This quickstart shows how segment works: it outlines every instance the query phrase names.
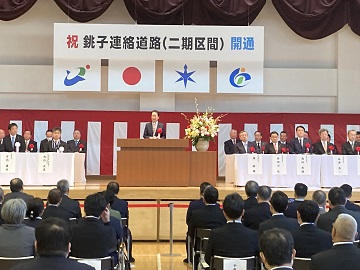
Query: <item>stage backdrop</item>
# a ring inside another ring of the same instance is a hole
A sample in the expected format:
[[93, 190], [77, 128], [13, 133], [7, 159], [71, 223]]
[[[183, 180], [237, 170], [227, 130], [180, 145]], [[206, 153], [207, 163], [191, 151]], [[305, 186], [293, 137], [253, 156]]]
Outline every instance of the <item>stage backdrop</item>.
[[[56, 126], [61, 126], [63, 130], [62, 139], [67, 140], [72, 139], [72, 133], [75, 128], [82, 132], [82, 138], [88, 141], [87, 170], [87, 175], [112, 175], [116, 173], [116, 139], [121, 138], [141, 138], [144, 126], [150, 119], [150, 112], [93, 111], [17, 110], [0, 110], [0, 127], [6, 130], [9, 122], [16, 122], [19, 126], [19, 134], [26, 130], [32, 130], [35, 140], [39, 143], [45, 136], [45, 131]], [[348, 114], [302, 114], [260, 113], [230, 113], [221, 121], [219, 136], [210, 145], [210, 150], [218, 151], [218, 171], [220, 176], [224, 176], [224, 161], [223, 142], [228, 139], [230, 129], [234, 128], [240, 131], [244, 129], [248, 131], [250, 140], [253, 140], [253, 133], [257, 130], [263, 131], [263, 140], [268, 141], [270, 131], [274, 130], [279, 131], [286, 130], [290, 139], [294, 136], [296, 124], [301, 124], [308, 128], [310, 134], [310, 138], [313, 142], [318, 140], [317, 130], [321, 127], [328, 128], [339, 150], [341, 150], [341, 145], [346, 139], [347, 130], [351, 129], [360, 130], [360, 115]], [[180, 113], [170, 112], [160, 112], [160, 121], [166, 124], [167, 138], [183, 138], [187, 122]], [[189, 118], [194, 113], [186, 113]], [[190, 142], [188, 150], [192, 150]]]

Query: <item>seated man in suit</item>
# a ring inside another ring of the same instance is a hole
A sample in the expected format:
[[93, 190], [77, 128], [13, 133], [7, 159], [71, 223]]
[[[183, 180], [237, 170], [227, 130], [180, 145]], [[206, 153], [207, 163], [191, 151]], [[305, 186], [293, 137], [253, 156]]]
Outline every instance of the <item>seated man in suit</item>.
[[82, 216], [79, 202], [69, 197], [69, 184], [68, 180], [64, 179], [63, 179], [57, 182], [57, 188], [61, 193], [61, 202], [59, 206], [59, 208], [69, 213], [70, 218], [75, 218], [79, 219]]
[[54, 127], [52, 130], [52, 140], [48, 142], [45, 149], [44, 148], [44, 152], [58, 152], [62, 150], [63, 148], [63, 152], [68, 152], [68, 147], [66, 142], [61, 140], [61, 132], [62, 132], [60, 127]]
[[261, 236], [265, 230], [275, 228], [279, 228], [291, 231], [299, 227], [299, 225], [296, 219], [288, 218], [282, 213], [287, 209], [288, 203], [288, 196], [284, 192], [280, 191], [275, 191], [272, 195], [270, 202], [270, 210], [273, 216], [269, 219], [259, 224], [259, 236]]
[[328, 195], [329, 205], [331, 209], [332, 210], [320, 216], [317, 223], [318, 228], [322, 229], [326, 231], [331, 232], [333, 223], [336, 219], [338, 215], [343, 213], [348, 214], [354, 217], [358, 225], [358, 232], [360, 232], [360, 213], [356, 212], [346, 209], [345, 205], [346, 203], [346, 197], [345, 193], [342, 188], [336, 187], [332, 187], [328, 193]]
[[255, 140], [254, 141], [256, 152], [256, 153], [261, 154], [264, 152], [266, 144], [267, 144], [266, 142], [262, 141], [262, 132], [260, 131], [255, 131], [254, 136]]
[[259, 242], [260, 252], [260, 257], [266, 269], [288, 270], [293, 269], [292, 267], [293, 261], [295, 257], [294, 241], [291, 234], [287, 231], [279, 228], [275, 228], [266, 231], [260, 238]]
[[19, 178], [15, 178], [10, 181], [10, 187], [11, 193], [6, 194], [4, 197], [4, 202], [5, 202], [10, 199], [18, 198], [22, 199], [27, 203], [35, 197], [31, 195], [26, 194], [28, 193], [23, 192], [23, 181]]
[[345, 207], [349, 210], [356, 211], [360, 211], [360, 206], [351, 202], [350, 200], [352, 196], [352, 188], [351, 186], [347, 184], [343, 184], [340, 188], [344, 190], [346, 198], [346, 202]]
[[5, 151], [5, 147], [4, 140], [3, 140], [5, 136], [5, 131], [2, 129], [0, 129], [0, 152], [4, 152]]
[[37, 146], [37, 142], [31, 139], [32, 135], [32, 132], [29, 130], [25, 130], [23, 134], [23, 135], [25, 142], [25, 152], [32, 152], [36, 153], [38, 150]]
[[224, 150], [225, 154], [229, 155], [230, 154], [234, 154], [235, 152], [235, 146], [239, 141], [239, 139], [237, 139], [237, 130], [233, 129], [230, 132], [230, 139], [224, 142]]
[[315, 223], [319, 216], [319, 207], [315, 202], [311, 200], [307, 200], [302, 202], [297, 209], [297, 217], [300, 227], [296, 229], [291, 232], [294, 239], [296, 254], [297, 257], [306, 258], [311, 258], [311, 256], [317, 253], [332, 248], [332, 241], [331, 234], [316, 227]]
[[322, 269], [331, 270], [345, 269], [348, 270], [356, 270], [360, 269], [360, 249], [354, 246], [355, 235], [357, 234], [357, 227], [358, 225], [356, 221], [351, 215], [345, 214], [340, 214], [335, 221], [332, 226], [332, 238], [334, 243], [332, 248], [328, 250], [315, 254], [317, 255], [312, 256], [309, 269], [312, 270], [324, 270]]
[[62, 219], [68, 222], [71, 216], [70, 213], [66, 211], [61, 208], [59, 208], [59, 206], [62, 200], [61, 195], [62, 195], [60, 191], [56, 188], [50, 190], [48, 194], [47, 201], [48, 204], [42, 215], [42, 219], [48, 219], [46, 218], [54, 217]]
[[82, 153], [86, 153], [87, 147], [87, 145], [85, 141], [83, 140], [81, 140], [81, 133], [80, 131], [76, 129], [73, 133], [73, 140], [71, 140], [67, 141], [68, 151], [73, 153], [77, 152]]
[[319, 154], [317, 155], [328, 154], [337, 154], [337, 153], [334, 146], [329, 140], [328, 130], [323, 128], [321, 128], [318, 133], [319, 133], [320, 140], [317, 142], [313, 144], [313, 154]]
[[305, 184], [301, 183], [297, 183], [294, 188], [294, 193], [295, 199], [293, 202], [289, 203], [287, 208], [284, 212], [284, 215], [287, 217], [297, 219], [297, 208], [304, 200], [307, 195], [308, 188]]
[[244, 202], [244, 209], [247, 210], [253, 207], [258, 205], [258, 202], [256, 197], [259, 186], [257, 182], [252, 180], [249, 180], [245, 185], [245, 192], [247, 196], [247, 198]]
[[[270, 134], [270, 139], [271, 143], [266, 144], [264, 154], [274, 154], [287, 153], [287, 148], [286, 144], [282, 144], [279, 140], [278, 142], [278, 134], [276, 131], [272, 131]], [[285, 151], [282, 150], [284, 149]]]
[[318, 205], [319, 209], [319, 214], [321, 215], [325, 213], [326, 213], [326, 202], [327, 196], [326, 198], [326, 193], [321, 190], [315, 190], [312, 196], [312, 200]]
[[[334, 148], [334, 150], [332, 151], [334, 155], [340, 154], [339, 153], [337, 146], [334, 144], [332, 144]], [[330, 143], [331, 143], [331, 136], [332, 135], [328, 134], [327, 142]]]
[[[305, 129], [303, 126], [298, 126], [297, 125], [296, 130], [297, 137], [292, 139], [289, 144], [290, 148], [290, 153], [293, 154], [298, 154], [311, 153], [311, 141], [307, 138], [304, 137]], [[306, 146], [308, 145], [309, 147]]]
[[5, 136], [3, 140], [4, 146], [4, 151], [7, 152], [15, 152], [16, 150], [16, 143], [19, 143], [19, 152], [25, 152], [25, 142], [23, 136], [17, 134], [18, 130], [18, 127], [16, 123], [12, 123], [8, 125], [8, 127], [9, 135]]
[[147, 123], [145, 126], [144, 132], [143, 134], [143, 138], [154, 139], [166, 139], [165, 126], [164, 124], [159, 122], [159, 113], [157, 110], [153, 110], [151, 113], [151, 122]]
[[284, 144], [287, 150], [289, 147], [289, 145], [287, 141], [288, 137], [287, 139], [287, 132], [283, 130], [282, 132], [281, 130], [280, 137], [280, 141], [279, 141], [283, 146]]
[[71, 242], [71, 255], [75, 257], [86, 258], [99, 258], [107, 256], [117, 250], [116, 235], [110, 224], [110, 212], [107, 208], [106, 200], [103, 195], [96, 193], [87, 196], [84, 203], [85, 217], [79, 220], [78, 224], [77, 224], [72, 227], [73, 235]]
[[71, 270], [75, 269], [80, 270], [93, 270], [96, 269], [86, 264], [83, 264], [71, 259], [67, 258], [70, 252], [71, 246], [70, 242], [72, 234], [69, 224], [61, 219], [53, 218], [48, 219], [40, 222], [38, 226], [35, 230], [35, 237], [36, 239], [35, 246], [38, 256], [34, 259], [28, 262], [22, 263], [11, 269], [18, 270], [36, 270], [40, 269], [63, 270]]
[[241, 132], [240, 130], [239, 137], [240, 141], [236, 143], [235, 148], [235, 153], [237, 154], [241, 154], [250, 153], [252, 152], [251, 150], [252, 148], [254, 153], [256, 149], [255, 146], [256, 145], [252, 142], [249, 142], [248, 139], [248, 134], [246, 131], [242, 130]]
[[233, 193], [226, 196], [223, 203], [223, 210], [227, 223], [223, 226], [212, 230], [209, 239], [205, 255], [205, 261], [210, 265], [212, 256], [216, 255], [220, 256], [237, 258], [254, 256], [258, 256], [258, 237], [256, 232], [245, 227], [241, 222], [241, 218], [244, 213], [244, 201], [238, 193]]
[[356, 131], [354, 130], [349, 130], [347, 134], [348, 134], [348, 141], [342, 144], [342, 155], [354, 155], [358, 154], [356, 150], [357, 147], [360, 146], [360, 143], [356, 141]]
[[48, 143], [52, 140], [52, 129], [51, 131], [50, 129], [46, 131], [46, 138], [41, 141], [40, 144], [40, 152], [46, 152], [45, 149], [46, 151], [48, 147]]
[[255, 206], [250, 209], [246, 210], [244, 215], [243, 218], [243, 222], [244, 226], [254, 230], [258, 230], [259, 228], [259, 224], [262, 222], [267, 220], [271, 218], [270, 206], [269, 201], [271, 196], [271, 192], [272, 192], [271, 188], [267, 186], [260, 186], [257, 192], [257, 197], [258, 205]]

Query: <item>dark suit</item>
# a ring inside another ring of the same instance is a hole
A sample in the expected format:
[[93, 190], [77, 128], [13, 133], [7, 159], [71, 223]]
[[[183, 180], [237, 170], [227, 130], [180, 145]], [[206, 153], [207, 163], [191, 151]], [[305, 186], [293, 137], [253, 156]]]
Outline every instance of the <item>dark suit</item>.
[[267, 144], [266, 142], [262, 141], [259, 142], [259, 147], [258, 144], [256, 141], [253, 141], [253, 143], [255, 146], [256, 153], [261, 154], [263, 152], [262, 149], [265, 149], [266, 144]]
[[[74, 152], [85, 153], [86, 153], [87, 149], [87, 145], [85, 141], [81, 140], [80, 139], [78, 143], [76, 146], [75, 140], [69, 140], [68, 142], [67, 140], [68, 152], [76, 153]], [[81, 144], [85, 147], [83, 147], [80, 152], [79, 150], [79, 146]]]
[[122, 218], [129, 218], [128, 202], [124, 200], [120, 199], [116, 196], [115, 195], [113, 203], [111, 204], [111, 208], [119, 212], [120, 212]]
[[60, 147], [64, 147], [64, 152], [68, 152], [68, 147], [66, 142], [61, 140], [60, 141], [57, 146], [53, 147], [53, 140], [49, 141], [44, 145], [44, 152], [57, 152], [57, 151]]
[[187, 210], [186, 219], [186, 224], [189, 225], [193, 212], [196, 210], [205, 208], [206, 205], [205, 204], [202, 198], [200, 198], [200, 199], [192, 201], [189, 204], [189, 206]]
[[347, 142], [343, 143], [342, 146], [342, 155], [355, 155], [357, 154], [356, 147], [360, 146], [360, 143], [359, 142], [355, 142], [354, 147], [354, 149], [352, 149], [351, 145], [348, 140]]
[[348, 210], [355, 211], [360, 211], [360, 206], [351, 202], [350, 202], [348, 199], [345, 205], [345, 206]]
[[40, 143], [40, 150], [38, 151], [42, 152], [46, 152], [48, 151], [44, 151], [48, 149], [48, 144], [49, 142], [47, 138], [43, 139]]
[[167, 138], [166, 137], [165, 127], [163, 123], [158, 122], [158, 124], [155, 130], [155, 135], [153, 133], [153, 129], [152, 122], [146, 123], [143, 135], [143, 138], [150, 138], [148, 137], [158, 136], [158, 129], [161, 128], [162, 130], [161, 136], [159, 136], [163, 139]]
[[4, 197], [4, 203], [8, 200], [18, 198], [22, 199], [27, 203], [34, 198], [34, 196], [26, 194], [27, 193], [21, 192], [13, 192], [6, 194]]
[[327, 143], [327, 147], [326, 152], [324, 149], [321, 141], [317, 141], [319, 142], [314, 143], [312, 147], [313, 154], [320, 154], [318, 155], [326, 154], [330, 154], [331, 152], [329, 148], [329, 146], [333, 146], [335, 148], [332, 150], [332, 154], [338, 154], [337, 151], [337, 150], [333, 144], [328, 142]]
[[54, 217], [62, 219], [66, 221], [69, 221], [70, 217], [71, 217], [69, 213], [62, 209], [56, 206], [52, 205], [48, 205], [45, 209], [43, 215], [42, 214], [42, 219], [46, 219], [52, 217]]
[[261, 203], [260, 203], [256, 206], [252, 208], [245, 211], [243, 218], [243, 225], [247, 227], [254, 230], [258, 230], [259, 228], [259, 224], [271, 218], [270, 206], [268, 202], [263, 202]]
[[38, 225], [42, 220], [42, 218], [40, 217], [36, 218], [32, 220], [30, 220], [30, 219], [26, 217], [23, 222], [25, 225], [33, 228], [36, 228]]
[[25, 152], [25, 141], [22, 135], [16, 134], [15, 140], [14, 143], [14, 148], [12, 145], [11, 139], [10, 135], [5, 136], [3, 140], [4, 146], [4, 151], [7, 152], [12, 152], [16, 151], [15, 143], [18, 142], [20, 143], [19, 152]]
[[301, 154], [306, 153], [306, 145], [307, 143], [310, 144], [310, 146], [308, 152], [309, 153], [313, 152], [312, 151], [311, 147], [311, 142], [309, 139], [305, 138], [303, 138], [303, 143], [302, 147], [301, 145], [298, 138], [294, 138], [290, 141], [289, 145], [290, 147], [290, 153], [293, 154]]
[[241, 140], [235, 139], [235, 143], [234, 145], [233, 141], [234, 140], [230, 139], [224, 142], [224, 150], [225, 154], [234, 154], [235, 152], [235, 144], [241, 142], [239, 141]]
[[258, 205], [258, 202], [256, 197], [255, 196], [251, 196], [249, 197], [245, 200], [244, 201], [244, 210], [247, 210], [254, 207]]
[[243, 257], [258, 256], [258, 240], [257, 233], [247, 228], [240, 223], [231, 222], [224, 225], [224, 226], [214, 229], [211, 231], [205, 255], [205, 260], [210, 266], [211, 256], [215, 255], [227, 257], [239, 258]]
[[254, 150], [256, 150], [255, 145], [253, 142], [248, 141], [247, 144], [247, 149], [246, 151], [244, 145], [242, 141], [241, 141], [237, 143], [236, 142], [235, 148], [235, 152], [236, 154], [240, 154], [251, 153], [251, 147], [254, 147]]
[[294, 247], [296, 251], [296, 257], [307, 258], [311, 258], [311, 256], [319, 252], [327, 250], [332, 247], [332, 238], [330, 233], [322, 230], [318, 228], [313, 224], [304, 224], [299, 227], [291, 232], [294, 239]]
[[290, 218], [285, 217], [287, 216], [281, 215], [273, 215], [270, 219], [260, 223], [259, 228], [259, 237], [261, 236], [264, 231], [269, 229], [276, 228], [284, 229], [290, 232], [295, 229], [299, 227], [297, 220]]
[[348, 270], [360, 270], [360, 250], [352, 244], [343, 244], [341, 245], [337, 245], [333, 246], [330, 250], [324, 251], [313, 256], [312, 256], [309, 269], [312, 270], [337, 270], [341, 269]]
[[39, 270], [43, 269], [60, 270], [95, 270], [95, 268], [86, 264], [80, 263], [74, 260], [70, 259], [60, 256], [43, 256], [36, 258], [28, 262], [22, 263], [10, 269], [13, 270]]
[[2, 217], [1, 215], [2, 203], [0, 203], [0, 226], [5, 223], [5, 222]]
[[[265, 149], [264, 154], [276, 154], [275, 148], [274, 147], [273, 143], [269, 143], [265, 145]], [[283, 144], [282, 144], [279, 142], [277, 142], [278, 149], [278, 153], [277, 154], [281, 154], [282, 152], [282, 148], [288, 149], [287, 148], [287, 146]], [[287, 151], [286, 149], [285, 154]]]
[[284, 212], [284, 215], [287, 217], [297, 219], [297, 207], [305, 200], [296, 200], [296, 198], [293, 202], [289, 203], [287, 208]]
[[5, 146], [3, 138], [1, 141], [0, 139], [0, 152], [4, 152], [5, 150]]
[[[37, 146], [37, 142], [33, 140], [29, 140], [29, 142], [26, 148], [26, 151], [31, 152], [35, 152], [35, 154], [38, 150]], [[33, 146], [32, 151], [30, 147], [28, 147], [32, 144], [34, 147]], [[26, 147], [26, 143], [25, 141], [25, 145]]]
[[62, 195], [62, 200], [59, 206], [59, 208], [67, 212], [68, 212], [70, 218], [81, 218], [81, 211], [80, 207], [79, 202], [70, 198], [66, 195]]

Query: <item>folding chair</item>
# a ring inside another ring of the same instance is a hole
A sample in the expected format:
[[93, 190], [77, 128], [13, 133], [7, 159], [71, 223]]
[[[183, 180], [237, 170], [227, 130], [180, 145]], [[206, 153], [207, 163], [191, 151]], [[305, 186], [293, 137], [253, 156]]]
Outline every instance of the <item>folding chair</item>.
[[85, 264], [87, 264], [94, 267], [97, 270], [113, 270], [114, 268], [113, 258], [110, 256], [105, 257], [101, 258], [84, 258], [72, 257], [70, 256], [69, 258]]
[[69, 224], [72, 225], [76, 225], [78, 223], [78, 219], [76, 218], [69, 218]]
[[[231, 268], [224, 268], [224, 261], [229, 260], [234, 261], [238, 261], [239, 265], [241, 261], [246, 261], [246, 270], [254, 270], [258, 268], [258, 258], [254, 256], [249, 257], [237, 258], [233, 258], [217, 256], [212, 256], [210, 264], [210, 270], [230, 270], [234, 269], [232, 265]], [[237, 268], [235, 269], [243, 270], [245, 269]]]
[[293, 269], [296, 270], [309, 270], [309, 266], [311, 259], [309, 258], [305, 258], [295, 257], [293, 263]]
[[[199, 258], [199, 264], [202, 266], [204, 262], [204, 257], [207, 245], [208, 240], [212, 229], [208, 229], [198, 228], [195, 231], [195, 235], [193, 240], [192, 253], [192, 268], [193, 270], [197, 270], [198, 269], [198, 265], [195, 261], [195, 257], [198, 256]], [[196, 250], [197, 246], [199, 247], [199, 250]]]
[[359, 240], [355, 240], [354, 242], [354, 246], [357, 247], [359, 247], [360, 249]]
[[9, 270], [13, 267], [18, 265], [29, 261], [34, 259], [34, 256], [30, 256], [26, 257], [11, 258], [5, 257], [0, 257], [0, 269], [3, 270]]

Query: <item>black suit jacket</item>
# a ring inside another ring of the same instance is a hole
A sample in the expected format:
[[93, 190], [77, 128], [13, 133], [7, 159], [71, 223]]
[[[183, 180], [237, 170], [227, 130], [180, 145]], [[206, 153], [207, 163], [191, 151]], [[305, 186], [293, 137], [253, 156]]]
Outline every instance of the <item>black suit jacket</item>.
[[8, 200], [18, 198], [22, 199], [27, 203], [34, 198], [34, 196], [27, 194], [23, 192], [13, 192], [6, 194], [4, 197], [4, 203]]
[[245, 201], [244, 199], [244, 209], [247, 210], [254, 207], [258, 205], [258, 202], [256, 197], [252, 196], [248, 197]]
[[270, 218], [270, 219], [260, 223], [259, 228], [259, 237], [261, 236], [264, 231], [269, 229], [276, 228], [284, 229], [289, 231], [290, 232], [295, 229], [299, 227], [298, 221], [294, 219], [290, 218], [285, 217], [287, 216], [281, 215], [275, 215]]
[[246, 210], [243, 217], [243, 225], [247, 227], [254, 230], [258, 230], [259, 228], [259, 224], [271, 218], [270, 205], [266, 202], [262, 202], [255, 206], [250, 209]]
[[[37, 142], [33, 140], [29, 140], [28, 146], [26, 148], [26, 141], [25, 143], [25, 147], [28, 152], [35, 152], [35, 154], [38, 150], [37, 146]], [[32, 143], [34, 146], [32, 149], [32, 151], [30, 147], [29, 147]]]
[[40, 147], [39, 152], [48, 152], [46, 151], [48, 148], [48, 144], [49, 142], [46, 138], [44, 139], [40, 142]]
[[186, 219], [186, 224], [189, 225], [193, 212], [196, 210], [205, 208], [206, 205], [205, 204], [202, 198], [200, 198], [200, 199], [192, 201], [189, 204], [189, 206], [187, 210]]
[[240, 223], [231, 222], [224, 225], [224, 226], [214, 229], [211, 231], [205, 255], [205, 260], [210, 266], [211, 256], [215, 255], [220, 256], [237, 258], [254, 256], [258, 256], [258, 240], [257, 233], [252, 230], [247, 228]]
[[265, 146], [268, 144], [266, 142], [262, 141], [260, 141], [260, 147], [259, 149], [258, 145], [256, 141], [253, 141], [253, 143], [255, 146], [256, 153], [260, 154], [264, 151], [262, 151], [263, 147], [265, 150]]
[[[4, 151], [7, 152], [14, 152], [16, 149], [15, 144], [13, 149], [12, 145], [10, 135], [6, 135], [3, 140], [4, 146]], [[15, 143], [18, 142], [20, 143], [19, 152], [25, 152], [25, 141], [22, 135], [17, 134], [15, 139]]]
[[110, 253], [116, 250], [116, 235], [113, 229], [110, 224], [104, 224], [101, 219], [89, 217], [90, 218], [83, 218], [79, 220], [78, 224], [72, 226], [71, 256], [83, 258], [99, 258], [109, 256]]
[[5, 146], [3, 138], [1, 141], [0, 139], [0, 152], [4, 152], [5, 150]]
[[68, 213], [70, 218], [81, 218], [81, 211], [80, 207], [79, 202], [70, 198], [66, 195], [62, 195], [62, 200], [59, 206], [59, 208], [67, 212]]
[[[230, 139], [224, 142], [224, 150], [225, 154], [234, 154], [235, 152], [235, 145], [234, 145], [232, 140]], [[239, 143], [241, 141], [237, 139], [236, 138], [235, 143]]]
[[309, 269], [312, 270], [337, 270], [341, 269], [352, 270], [360, 270], [360, 249], [356, 248], [353, 244], [344, 244], [340, 245], [333, 246], [330, 250], [324, 251], [313, 256], [312, 256]]
[[43, 256], [41, 257], [35, 258], [35, 259], [29, 262], [23, 263], [15, 267], [11, 268], [11, 270], [43, 270], [47, 269], [56, 270], [95, 270], [95, 268], [86, 264], [80, 263], [74, 260], [59, 256]]
[[294, 200], [293, 202], [289, 203], [287, 208], [284, 212], [284, 215], [287, 217], [297, 219], [297, 213], [296, 215], [297, 209], [297, 207], [304, 201]]
[[[143, 138], [146, 138], [153, 137], [153, 131], [152, 122], [146, 123], [143, 135]], [[158, 132], [156, 131], [160, 128], [162, 128], [162, 132], [160, 137], [163, 139], [167, 138], [166, 137], [165, 127], [163, 123], [158, 122], [158, 124], [156, 128], [155, 136], [158, 136]]]
[[62, 219], [66, 221], [70, 221], [69, 220], [71, 216], [69, 213], [62, 209], [56, 206], [50, 205], [48, 205], [44, 211], [43, 216], [42, 214], [42, 219], [46, 219], [52, 217], [54, 217]]
[[306, 144], [309, 143], [310, 145], [310, 147], [308, 153], [312, 153], [311, 141], [309, 139], [305, 138], [303, 138], [303, 146], [300, 145], [299, 140], [298, 138], [293, 138], [290, 142], [289, 144], [290, 148], [290, 153], [293, 154], [301, 154], [306, 153]]
[[360, 146], [360, 143], [359, 142], [355, 142], [354, 149], [354, 151], [352, 148], [349, 142], [348, 141], [342, 144], [342, 155], [355, 155], [357, 154], [356, 147]]
[[332, 150], [332, 154], [338, 154], [337, 152], [337, 148], [335, 148], [334, 144], [330, 143], [327, 143], [327, 150], [325, 151], [324, 149], [321, 141], [317, 141], [319, 142], [314, 143], [312, 147], [313, 154], [320, 154], [318, 155], [326, 154], [330, 154], [331, 150], [330, 152], [329, 146], [333, 146], [334, 148], [334, 150]]
[[[87, 149], [87, 145], [85, 141], [81, 140], [79, 140], [79, 142], [77, 146], [76, 147], [75, 140], [70, 140], [68, 141], [67, 142], [68, 152], [72, 152], [73, 153], [77, 152], [82, 153], [86, 153]], [[79, 149], [80, 151], [79, 146], [80, 144], [83, 144], [84, 146], [81, 150], [80, 152]]]
[[58, 146], [58, 147], [53, 148], [53, 141], [51, 140], [44, 144], [44, 151], [42, 152], [57, 152], [57, 151], [61, 146], [64, 147], [64, 152], [68, 152], [68, 146], [66, 142], [61, 140], [60, 141], [59, 145]]
[[119, 199], [116, 195], [114, 198], [113, 204], [112, 202], [111, 207], [112, 209], [117, 211], [120, 212], [122, 218], [129, 218], [128, 202], [122, 199]]
[[251, 153], [251, 146], [252, 148], [253, 146], [256, 153], [256, 148], [254, 143], [249, 141], [247, 143], [247, 149], [245, 152], [245, 148], [242, 142], [243, 141], [238, 141], [240, 142], [236, 143], [235, 148], [235, 152], [236, 154], [240, 154]]
[[[276, 154], [275, 148], [274, 147], [273, 143], [269, 143], [265, 145], [265, 149], [264, 154]], [[282, 153], [282, 148], [288, 149], [286, 148], [288, 147], [284, 144], [282, 144], [279, 142], [281, 141], [277, 142], [278, 146], [278, 152], [277, 154], [280, 154]], [[286, 150], [285, 153], [287, 152]]]
[[311, 258], [311, 256], [315, 254], [332, 248], [332, 238], [330, 233], [322, 230], [318, 228], [313, 224], [305, 224], [291, 232], [294, 239], [294, 247], [296, 251], [296, 257], [307, 258]]
[[345, 206], [348, 210], [355, 211], [360, 211], [360, 206], [351, 202], [348, 200], [347, 201], [347, 202]]

